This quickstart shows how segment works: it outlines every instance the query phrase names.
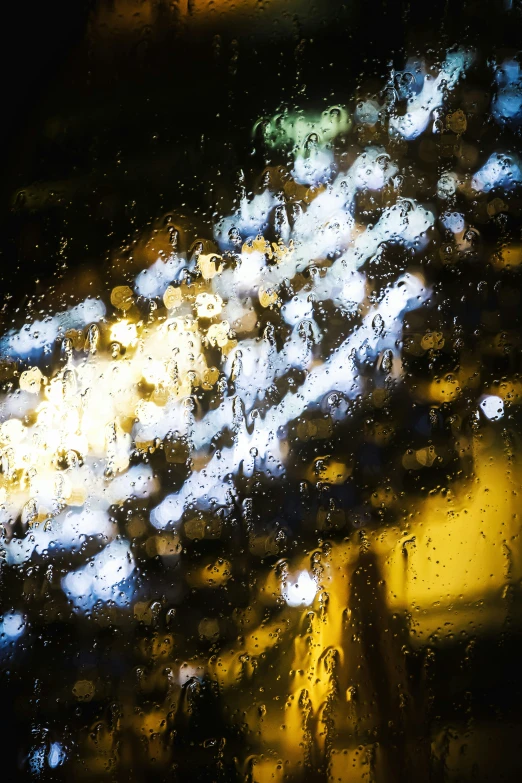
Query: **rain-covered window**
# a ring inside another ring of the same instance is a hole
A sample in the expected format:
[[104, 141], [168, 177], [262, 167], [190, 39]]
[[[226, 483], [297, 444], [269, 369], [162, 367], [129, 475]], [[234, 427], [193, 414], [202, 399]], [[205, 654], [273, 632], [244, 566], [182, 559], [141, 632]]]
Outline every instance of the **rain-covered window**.
[[6, 119], [1, 211], [0, 438], [0, 664], [2, 780], [10, 781], [226, 783], [512, 783], [522, 774], [522, 564], [520, 499], [522, 487], [522, 4], [516, 0], [454, 2], [258, 0], [101, 0], [30, 13], [20, 8], [12, 33], [25, 52], [27, 71], [5, 65]]

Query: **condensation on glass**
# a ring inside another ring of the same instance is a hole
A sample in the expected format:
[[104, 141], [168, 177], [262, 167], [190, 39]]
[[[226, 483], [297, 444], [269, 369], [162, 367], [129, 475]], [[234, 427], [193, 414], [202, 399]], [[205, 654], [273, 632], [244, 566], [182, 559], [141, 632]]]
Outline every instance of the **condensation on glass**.
[[[1, 339], [0, 450], [1, 581], [0, 653], [3, 676], [13, 692], [20, 779], [240, 782], [460, 781], [506, 779], [520, 770], [520, 716], [510, 696], [520, 623], [520, 403], [520, 335], [522, 71], [519, 52], [499, 48], [496, 57], [485, 57], [479, 45], [440, 43], [439, 47], [413, 45], [376, 77], [365, 77], [340, 102], [332, 101], [326, 78], [321, 100], [279, 97], [275, 81], [271, 110], [253, 115], [241, 132], [249, 163], [222, 181], [218, 176], [229, 160], [225, 141], [212, 147], [215, 169], [198, 184], [213, 195], [202, 215], [186, 204], [184, 192], [147, 221], [134, 217], [140, 199], [124, 205], [131, 239], [117, 247], [107, 231], [103, 266], [69, 266], [41, 290], [27, 270], [24, 303], [7, 311]], [[109, 38], [135, 34], [130, 50], [139, 62], [159, 12], [153, 3], [106, 3], [92, 19], [91, 46], [110, 61]], [[274, 3], [181, 3], [163, 11], [192, 32], [214, 17], [240, 31], [241, 19], [261, 18], [283, 38], [293, 25], [286, 3], [280, 30]], [[41, 210], [46, 199], [60, 203], [61, 184], [23, 186], [14, 201], [21, 213]], [[227, 74], [240, 67], [241, 35], [228, 46]], [[161, 179], [162, 156], [139, 164]], [[100, 195], [101, 210], [111, 213], [113, 197]], [[223, 37], [209, 37], [218, 59]], [[122, 176], [116, 160], [107, 181]]]

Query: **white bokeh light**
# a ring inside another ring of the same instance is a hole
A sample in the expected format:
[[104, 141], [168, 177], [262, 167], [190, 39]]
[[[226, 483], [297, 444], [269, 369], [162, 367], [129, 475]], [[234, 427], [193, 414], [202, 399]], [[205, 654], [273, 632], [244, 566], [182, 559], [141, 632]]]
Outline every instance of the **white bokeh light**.
[[294, 581], [288, 578], [282, 589], [282, 595], [287, 604], [292, 607], [304, 606], [308, 606], [312, 604], [318, 590], [318, 585], [314, 578], [305, 569], [299, 573]]
[[504, 415], [504, 403], [501, 397], [494, 395], [485, 395], [480, 402], [480, 408], [486, 417], [490, 420], [495, 421], [502, 418]]

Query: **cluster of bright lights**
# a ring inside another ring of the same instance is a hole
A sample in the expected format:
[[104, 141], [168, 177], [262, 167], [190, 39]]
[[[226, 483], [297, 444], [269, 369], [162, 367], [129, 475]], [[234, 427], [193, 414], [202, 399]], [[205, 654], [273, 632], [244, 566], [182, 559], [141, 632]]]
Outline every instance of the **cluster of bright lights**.
[[[259, 470], [280, 478], [285, 473], [284, 441], [286, 426], [334, 390], [352, 400], [364, 390], [356, 361], [390, 355], [390, 374], [400, 377], [397, 344], [405, 311], [420, 306], [430, 295], [419, 276], [405, 273], [386, 289], [373, 293], [362, 268], [391, 244], [402, 246], [411, 256], [425, 249], [437, 217], [432, 210], [400, 195], [400, 168], [382, 146], [367, 146], [345, 170], [336, 159], [330, 143], [353, 124], [372, 125], [391, 107], [369, 100], [358, 106], [353, 119], [344, 108], [307, 120], [285, 115], [277, 130], [297, 145], [292, 179], [307, 189], [307, 202], [291, 211], [282, 194], [268, 188], [254, 196], [242, 195], [238, 209], [215, 225], [215, 253], [160, 257], [128, 286], [114, 288], [110, 299], [120, 316], [109, 316], [104, 302], [93, 299], [7, 334], [0, 345], [3, 355], [25, 362], [18, 389], [3, 394], [0, 410], [0, 447], [1, 451], [0, 520], [7, 532], [4, 546], [8, 563], [18, 564], [33, 555], [51, 556], [56, 548], [79, 548], [85, 537], [99, 536], [106, 546], [88, 565], [65, 576], [62, 588], [79, 609], [87, 609], [97, 600], [128, 604], [128, 595], [113, 589], [133, 575], [134, 560], [128, 543], [117, 539], [110, 509], [130, 498], [155, 498], [149, 521], [158, 529], [175, 529], [187, 508], [214, 509], [229, 505], [236, 491], [233, 476]], [[420, 82], [407, 99], [407, 113], [390, 115], [389, 134], [411, 140], [423, 133], [473, 58], [465, 52], [450, 53], [435, 79], [417, 67]], [[148, 463], [131, 464], [133, 459], [166, 441], [182, 442], [191, 456], [201, 457], [177, 493], [165, 494]], [[467, 184], [478, 193], [499, 186], [510, 189], [522, 181], [520, 163], [514, 155], [493, 154]], [[323, 302], [330, 302], [343, 316], [360, 316], [336, 349], [318, 359], [323, 335], [315, 314]], [[384, 208], [374, 226], [360, 223], [355, 219], [357, 193], [386, 189], [393, 204]], [[498, 117], [513, 122], [521, 109], [509, 91], [520, 75], [509, 63], [499, 71], [499, 92], [495, 104]], [[288, 605], [309, 605], [317, 587], [306, 573], [282, 591]], [[466, 247], [467, 224], [461, 214], [447, 211], [438, 217], [462, 250]], [[274, 383], [296, 369], [301, 380], [276, 404], [266, 403]], [[255, 331], [259, 311], [265, 310], [280, 324], [283, 343], [278, 349], [269, 326], [260, 338]], [[454, 172], [446, 171], [438, 182], [437, 193], [444, 206], [462, 183]], [[201, 389], [220, 395], [220, 405], [201, 415], [194, 399]], [[45, 357], [57, 340], [62, 344], [62, 362], [49, 373], [43, 371]], [[480, 405], [488, 419], [500, 416], [501, 403], [488, 396]], [[226, 427], [233, 432], [233, 445], [215, 451], [210, 447]], [[139, 299], [157, 303], [146, 320], [132, 314]], [[22, 538], [12, 535], [13, 522], [21, 518], [26, 534]], [[269, 125], [264, 131], [267, 142], [277, 145], [281, 140]], [[265, 240], [268, 226], [277, 235], [276, 243]], [[264, 401], [264, 416], [257, 416], [256, 407]]]

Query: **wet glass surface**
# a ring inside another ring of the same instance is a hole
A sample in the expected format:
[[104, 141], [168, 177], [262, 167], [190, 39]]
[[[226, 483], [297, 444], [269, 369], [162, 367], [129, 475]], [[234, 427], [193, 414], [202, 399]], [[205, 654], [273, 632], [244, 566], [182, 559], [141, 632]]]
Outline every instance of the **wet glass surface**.
[[521, 770], [521, 460], [522, 76], [520, 3], [508, 2], [320, 4], [298, 0], [189, 2], [101, 1], [47, 20], [46, 34], [59, 53], [48, 56], [34, 100], [13, 121], [2, 201], [2, 321], [0, 343], [0, 679], [3, 698], [1, 741], [6, 780], [240, 783], [331, 783], [517, 780]]

